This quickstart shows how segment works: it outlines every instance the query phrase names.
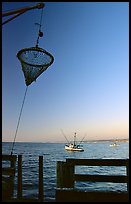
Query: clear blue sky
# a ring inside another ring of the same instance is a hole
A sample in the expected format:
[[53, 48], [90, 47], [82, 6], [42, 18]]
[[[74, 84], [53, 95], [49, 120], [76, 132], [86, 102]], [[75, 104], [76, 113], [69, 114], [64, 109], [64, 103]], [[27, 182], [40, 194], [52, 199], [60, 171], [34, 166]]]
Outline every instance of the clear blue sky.
[[[70, 141], [76, 131], [78, 140], [81, 140], [86, 133], [85, 140], [98, 139], [104, 139], [129, 138], [129, 2], [45, 2], [45, 6], [43, 11], [42, 30], [44, 35], [39, 42], [39, 47], [43, 48], [49, 52], [54, 56], [54, 63], [30, 85], [29, 85], [17, 135], [16, 141], [43, 142], [49, 142], [66, 141], [62, 134], [61, 128]], [[40, 21], [41, 10], [37, 9], [28, 11], [2, 27], [2, 141], [13, 141], [20, 111], [26, 87], [25, 81], [20, 62], [16, 56], [17, 52], [23, 48], [27, 48], [35, 46], [38, 33], [38, 26], [34, 24]], [[3, 11], [21, 8], [27, 6], [34, 5], [39, 2], [3, 2], [2, 7]]]

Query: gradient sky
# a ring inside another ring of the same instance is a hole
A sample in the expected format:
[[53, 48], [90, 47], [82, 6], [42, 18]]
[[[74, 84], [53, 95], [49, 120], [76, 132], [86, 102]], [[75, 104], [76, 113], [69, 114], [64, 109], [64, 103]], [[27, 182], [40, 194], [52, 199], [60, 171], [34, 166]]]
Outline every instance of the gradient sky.
[[[45, 2], [45, 6], [43, 11], [42, 30], [44, 35], [39, 41], [39, 47], [43, 48], [49, 52], [54, 56], [54, 63], [30, 85], [29, 85], [17, 135], [16, 141], [43, 142], [49, 142], [66, 141], [61, 131], [61, 128], [70, 141], [73, 137], [75, 131], [77, 134], [77, 139], [80, 140], [86, 135], [85, 140], [98, 139], [104, 139], [129, 138], [129, 2]], [[24, 95], [26, 87], [25, 81], [20, 62], [16, 56], [17, 52], [22, 49], [35, 46], [38, 33], [38, 26], [34, 24], [40, 22], [41, 9], [36, 9], [28, 11], [2, 27], [2, 141], [13, 141]], [[39, 2], [2, 2], [2, 10], [7, 11], [37, 4]]]

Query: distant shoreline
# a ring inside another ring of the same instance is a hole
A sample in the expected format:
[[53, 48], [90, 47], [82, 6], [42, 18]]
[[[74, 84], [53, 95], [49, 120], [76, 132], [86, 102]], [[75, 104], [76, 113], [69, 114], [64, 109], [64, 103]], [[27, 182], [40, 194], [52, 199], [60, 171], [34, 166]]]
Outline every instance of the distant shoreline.
[[128, 142], [130, 140], [128, 139], [110, 139], [106, 140], [92, 140], [84, 141], [84, 143], [93, 142]]
[[[105, 140], [88, 140], [81, 142], [84, 143], [91, 143], [98, 142], [96, 143], [105, 142], [129, 142], [129, 139], [109, 139]], [[61, 143], [65, 144], [67, 142], [62, 141], [50, 142], [51, 141], [44, 142], [40, 142], [36, 141], [38, 142], [32, 141], [33, 142], [25, 141], [21, 141], [19, 142], [19, 141], [15, 143], [44, 143], [42, 144], [47, 143], [45, 144], [50, 143], [54, 144], [53, 143], [55, 144], [56, 143]], [[6, 142], [5, 143], [7, 142], [12, 143], [12, 141], [2, 141], [2, 143]], [[81, 141], [77, 141], [78, 143]]]

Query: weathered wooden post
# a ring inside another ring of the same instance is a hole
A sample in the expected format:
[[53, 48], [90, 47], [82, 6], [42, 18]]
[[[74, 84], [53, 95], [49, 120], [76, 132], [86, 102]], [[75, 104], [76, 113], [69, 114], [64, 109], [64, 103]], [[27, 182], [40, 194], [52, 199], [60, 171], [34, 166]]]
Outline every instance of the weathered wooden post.
[[43, 189], [43, 156], [39, 156], [39, 201], [42, 202], [44, 198]]
[[16, 164], [16, 160], [17, 156], [13, 155], [13, 157], [11, 154], [11, 168], [15, 169]]
[[18, 155], [18, 183], [17, 196], [18, 199], [22, 198], [22, 155]]
[[9, 201], [13, 198], [14, 194], [14, 181], [16, 169], [16, 163], [17, 155], [2, 155], [2, 201], [7, 202], [11, 202]]
[[129, 194], [129, 162], [126, 167], [126, 172], [128, 181], [127, 179], [127, 191]]
[[74, 188], [74, 167], [72, 164], [72, 166], [63, 161], [57, 161], [57, 188]]

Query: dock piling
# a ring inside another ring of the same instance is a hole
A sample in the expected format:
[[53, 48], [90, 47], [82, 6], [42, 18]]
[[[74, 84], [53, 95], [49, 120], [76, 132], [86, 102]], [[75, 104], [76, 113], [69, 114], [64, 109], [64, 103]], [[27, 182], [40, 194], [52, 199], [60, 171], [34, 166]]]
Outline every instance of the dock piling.
[[42, 202], [43, 202], [44, 197], [43, 188], [43, 156], [39, 156], [39, 201]]
[[17, 198], [20, 199], [22, 198], [22, 155], [18, 155], [18, 185]]
[[66, 163], [67, 162], [62, 161], [58, 161], [57, 164], [57, 187], [60, 188], [66, 188], [71, 187], [69, 188], [74, 188], [74, 166], [71, 166]]

